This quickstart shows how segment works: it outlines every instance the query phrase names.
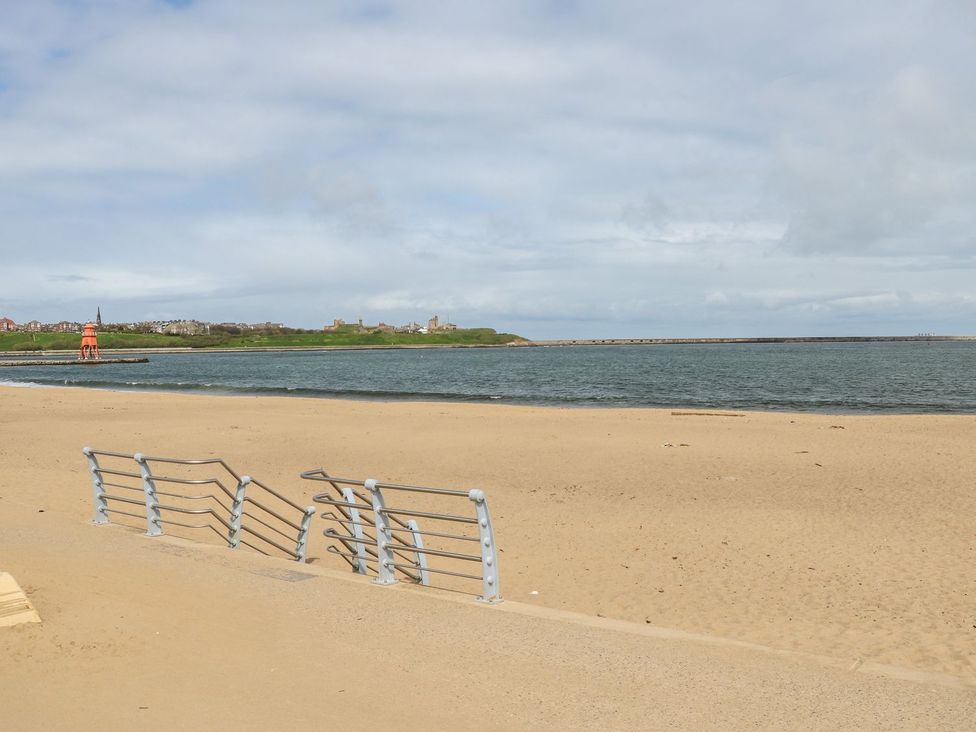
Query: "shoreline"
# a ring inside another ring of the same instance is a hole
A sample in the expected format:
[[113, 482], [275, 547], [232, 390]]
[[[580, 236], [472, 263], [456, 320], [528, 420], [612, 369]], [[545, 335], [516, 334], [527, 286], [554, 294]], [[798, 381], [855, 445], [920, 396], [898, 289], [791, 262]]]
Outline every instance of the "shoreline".
[[[752, 415], [850, 417], [976, 417], [976, 410], [912, 411], [901, 411], [897, 409], [839, 409], [832, 410], [755, 407], [691, 404], [659, 405], [637, 404], [598, 404], [587, 402], [549, 402], [526, 399], [507, 399], [502, 397], [434, 398], [424, 393], [416, 396], [360, 395], [349, 395], [333, 393], [310, 393], [304, 390], [272, 389], [262, 390], [205, 387], [195, 388], [157, 388], [137, 386], [68, 384], [46, 384], [34, 382], [13, 382], [0, 379], [0, 389], [55, 389], [93, 391], [126, 394], [164, 394], [200, 397], [254, 399], [296, 399], [390, 405], [411, 404], [435, 406], [442, 405], [468, 405], [493, 407], [513, 407], [567, 411], [618, 411], [631, 412], [645, 410], [656, 412], [679, 412], [675, 416], [743, 416]], [[720, 411], [730, 414], [718, 415]]]

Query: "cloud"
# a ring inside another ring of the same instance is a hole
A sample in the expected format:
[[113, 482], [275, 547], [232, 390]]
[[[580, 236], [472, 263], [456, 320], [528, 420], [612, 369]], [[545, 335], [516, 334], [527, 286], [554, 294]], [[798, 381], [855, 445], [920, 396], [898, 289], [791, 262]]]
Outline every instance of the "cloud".
[[0, 37], [0, 251], [9, 287], [0, 292], [0, 308], [19, 320], [73, 318], [103, 302], [119, 321], [164, 312], [215, 320], [276, 320], [312, 327], [337, 317], [408, 321], [447, 311], [461, 324], [491, 325], [532, 336], [722, 335], [971, 329], [970, 271], [976, 264], [976, 106], [972, 38], [976, 15], [964, 4], [823, 3], [805, 8], [758, 0], [745, 4], [632, 2], [437, 4], [414, 0], [357, 5], [292, 1], [267, 5], [215, 0], [186, 3], [106, 1], [17, 3], [6, 11]]

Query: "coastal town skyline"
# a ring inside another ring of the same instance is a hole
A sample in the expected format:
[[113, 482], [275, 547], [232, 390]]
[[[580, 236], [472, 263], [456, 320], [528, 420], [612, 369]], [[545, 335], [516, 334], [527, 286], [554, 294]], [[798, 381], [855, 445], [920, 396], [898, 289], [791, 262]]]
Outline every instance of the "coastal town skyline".
[[399, 325], [391, 325], [381, 320], [373, 324], [367, 324], [361, 316], [355, 323], [337, 317], [330, 323], [316, 329], [294, 327], [280, 322], [267, 321], [250, 323], [238, 321], [213, 322], [191, 318], [113, 322], [103, 322], [99, 306], [95, 318], [77, 321], [71, 320], [60, 320], [56, 322], [44, 322], [34, 319], [20, 323], [0, 313], [0, 333], [37, 332], [81, 333], [85, 323], [95, 324], [99, 329], [124, 330], [136, 332], [178, 335], [198, 335], [209, 334], [212, 328], [226, 332], [260, 330], [299, 330], [313, 332], [336, 332], [343, 330], [359, 333], [374, 331], [389, 333], [417, 333], [421, 334], [458, 331], [458, 326], [447, 319], [442, 320], [437, 313], [428, 318], [424, 324], [415, 320]]

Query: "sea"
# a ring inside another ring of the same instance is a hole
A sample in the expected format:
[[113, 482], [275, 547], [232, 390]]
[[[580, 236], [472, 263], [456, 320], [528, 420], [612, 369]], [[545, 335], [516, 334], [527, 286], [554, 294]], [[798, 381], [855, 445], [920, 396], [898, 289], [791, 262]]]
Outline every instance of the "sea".
[[679, 409], [776, 410], [834, 413], [976, 413], [976, 341], [940, 342], [646, 345], [263, 352], [198, 352], [150, 354], [148, 364], [0, 368], [0, 384], [200, 393], [227, 395], [263, 395], [380, 400], [410, 400], [542, 405], [565, 407], [655, 407]]

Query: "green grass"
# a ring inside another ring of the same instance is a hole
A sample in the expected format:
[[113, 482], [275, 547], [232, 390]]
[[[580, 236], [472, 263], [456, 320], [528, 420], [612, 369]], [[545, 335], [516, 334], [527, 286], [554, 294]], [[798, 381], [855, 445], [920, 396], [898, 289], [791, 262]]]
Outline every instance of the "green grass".
[[[370, 332], [359, 334], [354, 328], [348, 327], [338, 332], [248, 334], [234, 335], [219, 333], [210, 335], [188, 336], [130, 333], [102, 332], [97, 334], [100, 350], [185, 347], [211, 349], [261, 347], [267, 348], [288, 347], [357, 346], [456, 345], [498, 345], [522, 339], [517, 335], [496, 332], [490, 328], [464, 329], [442, 333], [422, 334]], [[0, 334], [0, 352], [23, 352], [79, 349], [81, 334], [15, 332]]]

